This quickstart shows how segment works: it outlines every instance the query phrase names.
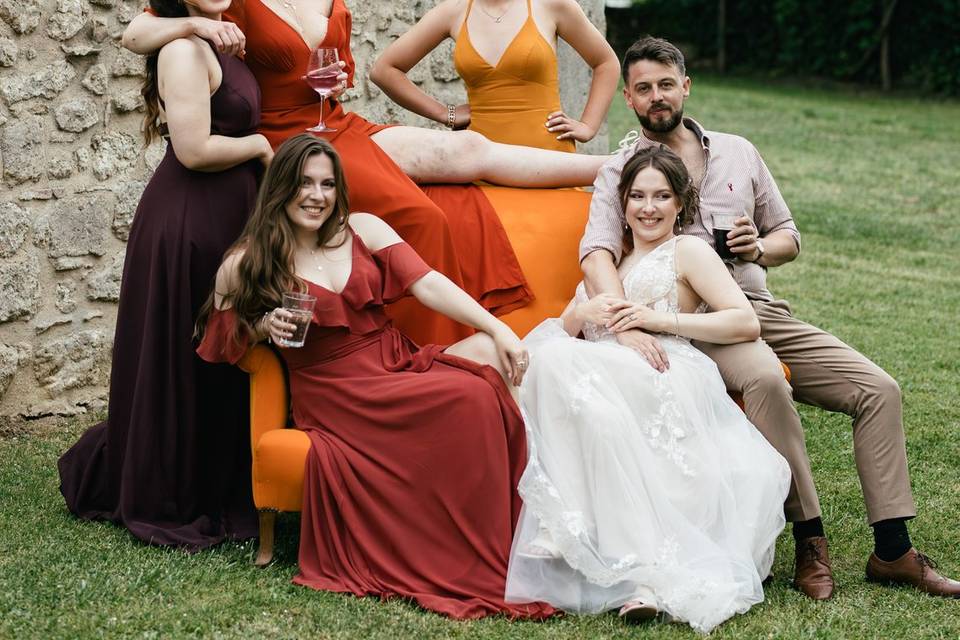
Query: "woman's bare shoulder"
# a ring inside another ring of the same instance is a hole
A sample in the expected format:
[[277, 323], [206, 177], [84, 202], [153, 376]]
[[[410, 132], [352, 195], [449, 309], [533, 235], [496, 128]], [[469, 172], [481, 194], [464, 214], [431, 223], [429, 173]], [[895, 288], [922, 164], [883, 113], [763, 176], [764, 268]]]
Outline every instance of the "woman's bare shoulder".
[[363, 212], [354, 212], [349, 215], [348, 223], [355, 233], [360, 236], [366, 246], [372, 251], [376, 251], [388, 246], [403, 241], [396, 231], [380, 218], [372, 214]]
[[227, 295], [235, 291], [239, 283], [239, 274], [240, 264], [245, 254], [245, 247], [237, 247], [226, 255], [217, 271], [216, 280], [216, 293], [219, 295]]
[[542, 7], [551, 13], [554, 17], [583, 12], [580, 4], [575, 0], [533, 0], [540, 3]]
[[204, 58], [205, 53], [204, 48], [209, 49], [209, 45], [197, 36], [190, 36], [172, 40], [161, 47], [158, 53], [160, 60], [166, 59], [181, 62], [187, 62], [193, 60], [200, 60]]
[[708, 258], [716, 255], [712, 246], [702, 239], [698, 237], [690, 235], [681, 235], [677, 238], [676, 245], [676, 251], [679, 259], [700, 262]]
[[429, 11], [437, 16], [441, 16], [445, 20], [452, 20], [462, 18], [468, 5], [468, 0], [442, 0]]

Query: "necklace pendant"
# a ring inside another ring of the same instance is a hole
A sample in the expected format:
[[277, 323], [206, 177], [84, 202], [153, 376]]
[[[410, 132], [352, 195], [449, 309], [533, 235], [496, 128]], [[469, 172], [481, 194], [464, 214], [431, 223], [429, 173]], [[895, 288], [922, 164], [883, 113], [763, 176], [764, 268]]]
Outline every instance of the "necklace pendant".
[[502, 16], [495, 18], [495, 23], [500, 24], [502, 20]]

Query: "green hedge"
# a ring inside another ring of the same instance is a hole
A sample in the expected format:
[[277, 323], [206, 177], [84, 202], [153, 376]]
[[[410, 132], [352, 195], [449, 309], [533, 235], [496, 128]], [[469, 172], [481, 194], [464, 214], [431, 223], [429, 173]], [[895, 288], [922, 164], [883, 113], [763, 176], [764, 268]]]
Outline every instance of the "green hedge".
[[[849, 0], [842, 2], [822, 0], [726, 0], [726, 49], [728, 69], [825, 78], [881, 85], [879, 50], [876, 46], [883, 13], [883, 0]], [[898, 0], [889, 29], [891, 77], [895, 88], [912, 88], [935, 94], [960, 95], [960, 0]], [[718, 0], [636, 0], [631, 9], [607, 9], [608, 37], [619, 54], [637, 37], [647, 33], [668, 38], [681, 46], [692, 61], [714, 60], [717, 55], [717, 22]]]

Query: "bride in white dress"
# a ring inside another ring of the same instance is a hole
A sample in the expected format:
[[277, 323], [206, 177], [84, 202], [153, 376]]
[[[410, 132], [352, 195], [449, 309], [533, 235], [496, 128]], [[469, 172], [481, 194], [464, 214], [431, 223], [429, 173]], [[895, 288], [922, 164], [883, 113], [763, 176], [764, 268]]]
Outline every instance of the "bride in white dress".
[[[791, 481], [788, 465], [729, 398], [714, 362], [689, 344], [689, 338], [727, 344], [759, 338], [759, 324], [750, 305], [711, 246], [696, 237], [675, 235], [679, 216], [688, 221], [695, 215], [697, 197], [682, 161], [668, 149], [652, 148], [639, 154], [624, 167], [620, 193], [626, 218], [625, 245], [632, 249], [618, 266], [627, 300], [602, 295], [588, 300], [582, 282], [562, 317], [546, 320], [524, 340], [532, 356], [519, 393], [528, 431], [529, 463], [518, 487], [525, 503], [510, 558], [506, 597], [510, 602], [543, 601], [573, 613], [596, 613], [620, 607], [622, 616], [636, 621], [662, 612], [703, 632], [763, 600], [762, 582], [771, 568], [776, 538], [784, 526], [783, 504]], [[661, 374], [636, 352], [617, 343], [613, 332], [629, 328], [658, 332], [671, 366]]]

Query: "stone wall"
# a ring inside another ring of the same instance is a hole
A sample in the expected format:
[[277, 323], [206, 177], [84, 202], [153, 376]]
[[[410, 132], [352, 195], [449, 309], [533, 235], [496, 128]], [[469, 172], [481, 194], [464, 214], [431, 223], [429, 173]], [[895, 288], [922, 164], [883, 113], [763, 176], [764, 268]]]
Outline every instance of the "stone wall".
[[[141, 0], [0, 0], [0, 280], [0, 417], [7, 419], [73, 415], [105, 407], [110, 365], [110, 354], [125, 244], [140, 192], [165, 151], [160, 143], [145, 149], [139, 131], [143, 108], [139, 92], [143, 59], [120, 48], [119, 41], [124, 26], [143, 9]], [[435, 126], [394, 106], [365, 76], [378, 52], [434, 4], [430, 1], [347, 0], [354, 14], [353, 43], [358, 70], [356, 86], [344, 97], [348, 107], [375, 121]], [[413, 79], [442, 101], [462, 101], [465, 95], [450, 61], [452, 46], [449, 42], [412, 71]], [[582, 109], [590, 79], [585, 66], [564, 44], [561, 57], [563, 106], [575, 115]], [[581, 0], [591, 19], [603, 29], [603, 1]], [[606, 151], [605, 132], [587, 148]]]

